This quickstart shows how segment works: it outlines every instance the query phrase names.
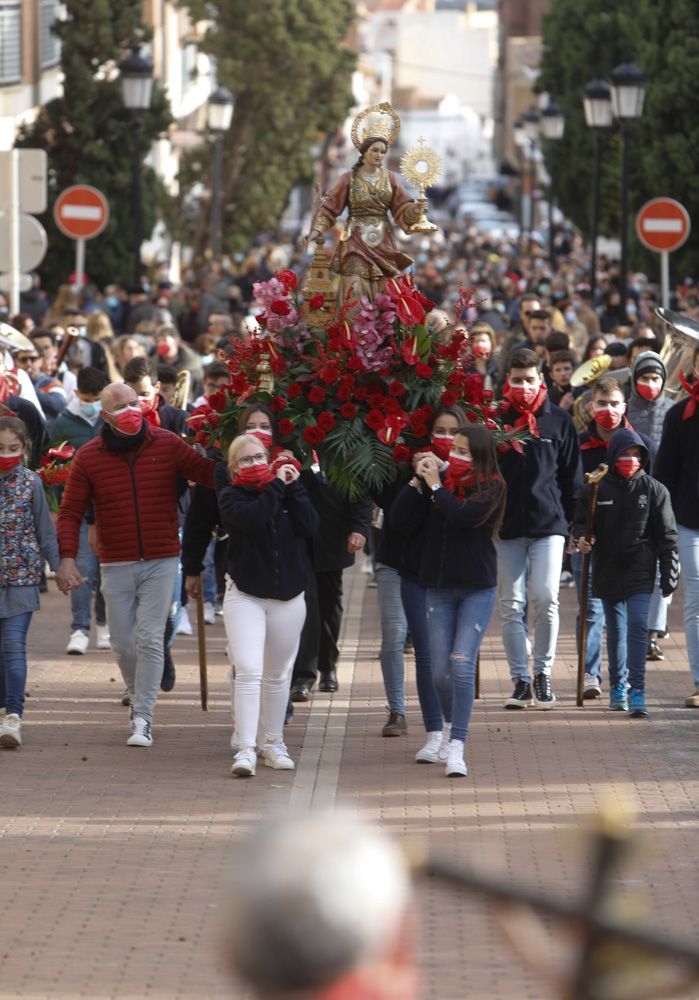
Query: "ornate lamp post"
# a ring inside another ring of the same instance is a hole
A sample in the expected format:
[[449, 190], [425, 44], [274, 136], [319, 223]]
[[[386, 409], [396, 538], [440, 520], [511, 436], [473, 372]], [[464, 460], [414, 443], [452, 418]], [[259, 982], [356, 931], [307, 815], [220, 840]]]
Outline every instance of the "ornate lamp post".
[[556, 143], [563, 137], [565, 126], [565, 116], [562, 108], [555, 100], [551, 100], [541, 115], [541, 129], [543, 137], [550, 141], [550, 162], [549, 207], [549, 258], [553, 268], [554, 264], [554, 241], [553, 212], [555, 188], [555, 153]]
[[211, 247], [214, 258], [220, 257], [222, 246], [222, 181], [224, 145], [225, 135], [230, 128], [234, 107], [234, 97], [225, 87], [219, 86], [209, 97], [207, 116], [208, 127], [214, 136], [213, 178], [212, 182], [210, 223]]
[[612, 109], [615, 117], [620, 119], [623, 143], [622, 182], [621, 251], [620, 295], [622, 310], [626, 307], [628, 264], [628, 207], [630, 152], [630, 121], [639, 118], [642, 114], [645, 91], [645, 76], [632, 60], [628, 59], [614, 69], [610, 75]]
[[132, 112], [134, 127], [132, 170], [133, 247], [133, 278], [135, 286], [141, 284], [141, 265], [140, 252], [143, 239], [142, 222], [143, 210], [141, 184], [141, 136], [143, 112], [150, 107], [153, 82], [153, 64], [142, 56], [138, 45], [134, 43], [130, 55], [119, 64], [124, 105]]
[[583, 105], [586, 125], [593, 130], [594, 142], [594, 168], [592, 230], [591, 273], [590, 283], [593, 303], [596, 291], [597, 247], [599, 216], [601, 159], [603, 130], [610, 128], [613, 118], [610, 86], [604, 80], [595, 79], [586, 86], [583, 99]]

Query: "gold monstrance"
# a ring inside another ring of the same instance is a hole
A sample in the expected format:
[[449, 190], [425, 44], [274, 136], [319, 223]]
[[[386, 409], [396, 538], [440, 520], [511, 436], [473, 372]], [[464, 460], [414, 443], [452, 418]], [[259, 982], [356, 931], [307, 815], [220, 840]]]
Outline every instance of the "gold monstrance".
[[424, 137], [420, 136], [416, 145], [403, 154], [400, 165], [400, 172], [410, 185], [418, 188], [420, 192], [418, 201], [421, 211], [420, 218], [408, 228], [410, 233], [426, 233], [435, 231], [439, 228], [427, 219], [426, 213], [427, 201], [424, 190], [434, 184], [441, 172], [442, 166], [441, 158], [436, 152], [426, 145]]

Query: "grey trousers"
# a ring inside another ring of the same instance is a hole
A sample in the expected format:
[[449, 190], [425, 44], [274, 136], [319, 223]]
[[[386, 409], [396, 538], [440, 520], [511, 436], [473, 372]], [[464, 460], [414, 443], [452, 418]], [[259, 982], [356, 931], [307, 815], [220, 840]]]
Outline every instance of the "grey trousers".
[[163, 671], [163, 635], [177, 573], [179, 558], [172, 557], [162, 559], [101, 565], [102, 579], [102, 591], [105, 601], [111, 644], [133, 704], [133, 715], [152, 720]]

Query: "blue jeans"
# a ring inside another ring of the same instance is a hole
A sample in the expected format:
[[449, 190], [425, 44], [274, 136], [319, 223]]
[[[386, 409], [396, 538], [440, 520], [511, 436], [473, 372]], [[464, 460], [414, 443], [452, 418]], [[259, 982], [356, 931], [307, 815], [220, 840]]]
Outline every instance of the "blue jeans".
[[427, 589], [427, 616], [434, 683], [445, 717], [451, 719], [451, 739], [466, 741], [475, 694], [475, 672], [480, 645], [489, 623], [495, 602], [496, 588]]
[[26, 638], [32, 617], [32, 611], [0, 619], [0, 706], [6, 709], [7, 714], [16, 714], [21, 717], [23, 710], [27, 671], [26, 646]]
[[203, 575], [203, 602], [213, 605], [216, 605], [217, 589], [216, 571], [215, 560], [216, 538], [212, 537], [206, 551], [203, 563], [204, 568]]
[[540, 538], [522, 538], [496, 541], [498, 576], [498, 591], [503, 639], [511, 676], [514, 682], [521, 680], [530, 682], [526, 641], [527, 633], [522, 620], [527, 600], [527, 571], [529, 567], [530, 596], [533, 613], [533, 644], [534, 674], [551, 674], [554, 660], [559, 626], [559, 586], [565, 538], [559, 534]]
[[88, 542], [88, 524], [84, 519], [80, 529], [78, 550], [76, 558], [76, 566], [85, 581], [84, 585], [70, 591], [71, 612], [72, 616], [71, 631], [80, 630], [89, 636], [91, 624], [91, 613], [92, 593], [96, 592], [95, 609], [95, 618], [98, 625], [105, 625], [104, 604], [99, 593], [100, 579], [98, 556], [92, 551]]
[[437, 732], [443, 728], [443, 715], [433, 682], [427, 614], [427, 605], [426, 590], [418, 584], [406, 578], [401, 578], [401, 596], [404, 610], [412, 640], [415, 658], [417, 692], [425, 730], [429, 732]]
[[658, 564], [656, 571], [656, 577], [655, 584], [651, 599], [648, 618], [648, 631], [657, 633], [661, 635], [667, 630], [667, 620], [668, 608], [672, 598], [664, 598], [660, 589], [660, 569]]
[[380, 660], [385, 691], [389, 709], [393, 712], [405, 715], [404, 675], [404, 647], [407, 634], [407, 624], [401, 600], [400, 577], [396, 569], [377, 563], [376, 576], [380, 616], [381, 640]]
[[678, 525], [678, 544], [684, 595], [684, 623], [688, 660], [695, 687], [699, 689], [699, 531]]
[[647, 593], [634, 595], [621, 601], [602, 600], [607, 630], [607, 649], [609, 665], [610, 684], [615, 685], [629, 683], [630, 687], [643, 691], [645, 686], [645, 670], [648, 639], [648, 614], [651, 595]]
[[[586, 620], [586, 640], [585, 673], [592, 675], [601, 681], [602, 677], [602, 641], [604, 621], [604, 614], [601, 599], [592, 596], [592, 573], [591, 566], [588, 581], [588, 598]], [[583, 555], [579, 552], [574, 552], [571, 558], [573, 572], [579, 602], [581, 594]], [[579, 651], [580, 621], [579, 614], [576, 618], [576, 643]]]

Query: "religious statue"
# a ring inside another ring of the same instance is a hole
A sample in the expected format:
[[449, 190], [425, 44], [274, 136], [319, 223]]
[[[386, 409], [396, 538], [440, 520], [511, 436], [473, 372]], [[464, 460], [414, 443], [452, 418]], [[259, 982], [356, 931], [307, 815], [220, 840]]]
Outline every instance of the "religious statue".
[[[432, 232], [436, 227], [426, 219], [423, 176], [419, 167], [407, 176], [421, 188], [420, 198], [415, 199], [402, 186], [397, 176], [383, 166], [388, 149], [398, 138], [401, 119], [389, 103], [367, 107], [355, 117], [352, 128], [352, 140], [360, 155], [351, 170], [344, 174], [320, 200], [315, 210], [309, 240], [321, 243], [325, 234], [344, 210], [348, 209], [347, 223], [330, 263], [330, 271], [338, 276], [337, 306], [365, 296], [372, 300], [382, 288], [386, 279], [397, 277], [414, 262], [411, 258], [397, 248], [389, 215], [406, 232]], [[426, 148], [420, 151], [420, 159], [431, 163], [430, 179], [438, 173], [439, 161], [435, 154]]]

